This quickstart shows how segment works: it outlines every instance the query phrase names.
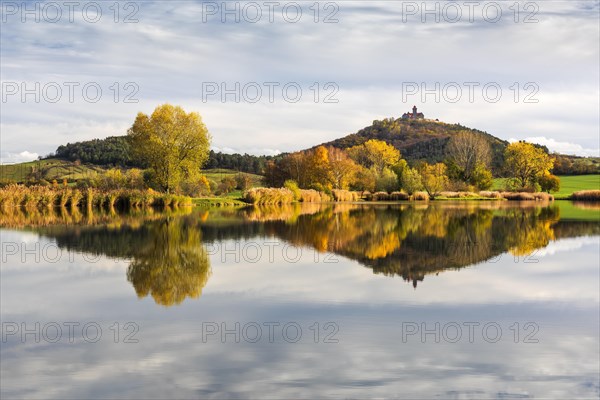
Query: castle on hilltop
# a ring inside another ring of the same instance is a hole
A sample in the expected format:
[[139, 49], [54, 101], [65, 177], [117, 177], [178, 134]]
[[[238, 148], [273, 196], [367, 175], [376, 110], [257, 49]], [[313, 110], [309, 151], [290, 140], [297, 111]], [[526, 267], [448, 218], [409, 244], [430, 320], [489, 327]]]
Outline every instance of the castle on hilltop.
[[415, 106], [413, 106], [412, 111], [412, 113], [409, 112], [402, 115], [402, 119], [424, 119], [424, 114], [419, 112], [417, 112], [417, 107]]

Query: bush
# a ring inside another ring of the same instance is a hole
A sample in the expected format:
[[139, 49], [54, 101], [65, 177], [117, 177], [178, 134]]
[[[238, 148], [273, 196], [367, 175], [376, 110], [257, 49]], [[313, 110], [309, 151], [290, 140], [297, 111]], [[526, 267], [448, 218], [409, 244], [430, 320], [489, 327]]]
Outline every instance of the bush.
[[320, 197], [320, 201], [323, 202], [331, 202], [332, 200], [332, 196], [325, 192], [319, 192]]
[[225, 195], [232, 191], [236, 186], [236, 182], [234, 178], [230, 176], [226, 176], [226, 177], [222, 179], [220, 183], [218, 185], [216, 190], [216, 194], [221, 195]]
[[496, 191], [480, 191], [479, 194], [479, 196], [487, 198], [501, 199], [502, 198], [502, 194], [500, 192]]
[[236, 189], [238, 189], [244, 191], [248, 189], [252, 186], [252, 180], [249, 174], [244, 173], [240, 173], [235, 177], [236, 183]]
[[333, 189], [332, 191], [332, 195], [334, 200], [340, 202], [346, 202], [357, 201], [360, 199], [360, 195], [358, 192], [345, 190], [341, 189]]
[[541, 190], [550, 193], [552, 190], [552, 192], [556, 192], [560, 190], [560, 180], [557, 176], [550, 174], [545, 174], [541, 177], [540, 177], [538, 182], [540, 186]]
[[386, 192], [366, 193], [364, 198], [368, 201], [402, 201], [409, 200], [410, 196], [404, 192], [395, 191], [390, 194]]
[[300, 189], [299, 197], [299, 201], [304, 202], [310, 202], [314, 203], [322, 201], [321, 200], [321, 198], [320, 193], [313, 189]]
[[212, 179], [208, 179], [209, 186], [210, 190], [210, 193], [216, 193], [218, 187], [218, 183], [214, 180]]
[[584, 201], [600, 201], [600, 190], [586, 190], [582, 191], [578, 191], [573, 193], [570, 197], [571, 200]]
[[294, 200], [299, 201], [301, 197], [301, 195], [300, 190], [296, 181], [294, 180], [286, 180], [283, 186], [288, 189], [293, 193], [294, 199]]
[[513, 201], [524, 201], [535, 200], [535, 198], [532, 193], [524, 192], [502, 192], [501, 194], [503, 198]]
[[429, 196], [427, 192], [426, 192], [418, 191], [420, 192], [415, 192], [412, 196], [412, 200], [421, 201], [427, 201], [429, 200]]
[[210, 184], [207, 178], [203, 175], [196, 179], [189, 179], [185, 180], [180, 184], [180, 188], [182, 193], [187, 196], [195, 197], [206, 196], [211, 193], [211, 189]]
[[389, 200], [394, 201], [402, 201], [409, 200], [409, 196], [407, 193], [403, 192], [395, 191], [397, 192], [392, 192], [389, 196]]
[[252, 204], [285, 204], [292, 203], [294, 199], [294, 195], [292, 191], [286, 188], [252, 188], [243, 193], [243, 200]]
[[533, 195], [536, 200], [545, 201], [554, 201], [554, 196], [551, 195], [545, 192], [537, 192], [533, 194]]
[[474, 170], [471, 178], [471, 182], [477, 189], [481, 190], [485, 190], [490, 189], [493, 185], [493, 176], [491, 172], [482, 164], [478, 164]]
[[442, 191], [444, 192], [440, 192], [440, 196], [451, 199], [454, 198], [465, 198], [476, 197], [480, 196], [476, 193], [468, 191]]

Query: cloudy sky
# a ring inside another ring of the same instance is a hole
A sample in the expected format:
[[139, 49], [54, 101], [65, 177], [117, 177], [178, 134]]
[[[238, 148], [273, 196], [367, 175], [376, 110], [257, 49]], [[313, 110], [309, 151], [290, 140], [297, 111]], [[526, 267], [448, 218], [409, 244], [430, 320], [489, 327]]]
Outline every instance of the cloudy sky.
[[398, 117], [415, 105], [428, 117], [480, 129], [507, 140], [524, 139], [547, 145], [551, 150], [580, 155], [599, 155], [599, 1], [495, 2], [343, 2], [201, 2], [197, 1], [129, 2], [27, 2], [2, 1], [0, 78], [2, 82], [0, 159], [3, 163], [25, 161], [51, 152], [64, 143], [125, 134], [138, 112], [150, 113], [157, 105], [168, 102], [201, 114], [213, 137], [214, 150], [267, 154], [300, 149], [355, 132], [379, 118]]

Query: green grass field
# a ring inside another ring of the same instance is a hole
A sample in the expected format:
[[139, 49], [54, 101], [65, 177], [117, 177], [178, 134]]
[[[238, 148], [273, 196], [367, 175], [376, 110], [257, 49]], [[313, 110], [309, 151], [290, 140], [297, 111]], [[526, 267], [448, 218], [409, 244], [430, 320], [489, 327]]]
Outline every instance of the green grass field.
[[[559, 191], [555, 193], [552, 193], [556, 199], [565, 199], [574, 192], [584, 190], [600, 190], [600, 175], [575, 175], [571, 176], [559, 176], [561, 185]], [[492, 190], [503, 190], [505, 186], [505, 178], [495, 178]]]
[[[218, 183], [222, 181], [226, 177], [235, 177], [238, 173], [237, 171], [226, 169], [206, 169], [201, 172], [209, 179], [211, 179]], [[246, 174], [250, 176], [253, 187], [262, 186], [262, 176], [253, 174]], [[238, 197], [242, 194], [240, 192], [237, 197]]]
[[97, 172], [105, 170], [99, 166], [91, 165], [77, 165], [72, 162], [56, 159], [49, 159], [17, 164], [7, 165], [0, 165], [0, 180], [9, 180], [19, 182], [24, 182], [30, 179], [44, 179], [48, 181], [56, 180], [61, 182], [63, 179], [74, 180], [88, 178], [92, 176]]
[[554, 194], [556, 198], [564, 198], [568, 196], [574, 192], [584, 190], [600, 190], [600, 175], [577, 175], [573, 176], [559, 176], [561, 183], [559, 192]]

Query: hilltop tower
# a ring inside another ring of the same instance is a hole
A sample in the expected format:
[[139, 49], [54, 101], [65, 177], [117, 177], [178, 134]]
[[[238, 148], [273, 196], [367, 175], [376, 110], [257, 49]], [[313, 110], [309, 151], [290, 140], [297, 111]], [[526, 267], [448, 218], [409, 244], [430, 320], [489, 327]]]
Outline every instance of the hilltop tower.
[[412, 113], [409, 112], [402, 115], [402, 119], [424, 119], [424, 114], [417, 111], [417, 108], [415, 104], [412, 109]]

